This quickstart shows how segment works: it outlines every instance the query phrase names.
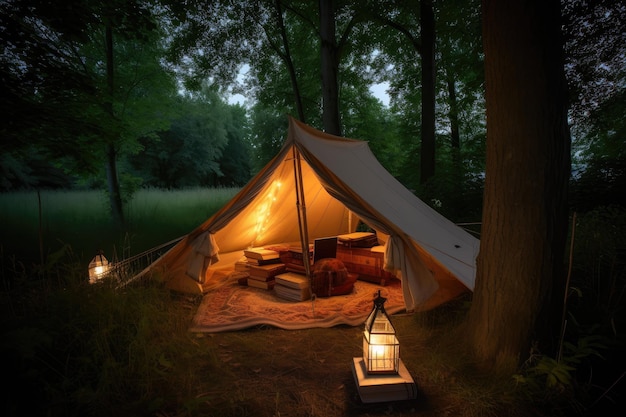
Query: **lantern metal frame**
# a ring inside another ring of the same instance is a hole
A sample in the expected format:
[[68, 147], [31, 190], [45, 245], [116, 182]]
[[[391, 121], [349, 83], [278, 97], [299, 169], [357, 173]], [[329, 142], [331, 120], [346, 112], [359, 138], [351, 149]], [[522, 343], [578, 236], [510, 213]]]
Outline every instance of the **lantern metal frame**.
[[106, 276], [109, 272], [111, 267], [110, 263], [104, 255], [101, 249], [94, 257], [90, 262], [88, 267], [89, 277], [89, 282], [94, 283], [99, 280]]
[[371, 403], [417, 399], [417, 386], [410, 373], [400, 358], [399, 344], [394, 327], [384, 308], [385, 299], [378, 290], [378, 295], [374, 300], [374, 308], [366, 320], [363, 339], [363, 357], [354, 357], [352, 364], [352, 371], [357, 388], [359, 396], [364, 403]]
[[382, 297], [379, 290], [378, 295], [374, 300], [374, 307], [365, 322], [363, 337], [363, 356], [368, 374], [397, 374], [399, 369], [400, 355], [400, 346], [397, 338], [395, 329], [391, 321], [384, 308], [386, 298]]

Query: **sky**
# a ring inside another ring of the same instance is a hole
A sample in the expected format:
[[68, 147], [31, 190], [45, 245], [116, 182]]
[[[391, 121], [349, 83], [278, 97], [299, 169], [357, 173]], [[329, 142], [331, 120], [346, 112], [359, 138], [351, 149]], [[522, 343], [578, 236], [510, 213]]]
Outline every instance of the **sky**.
[[375, 84], [369, 87], [374, 96], [381, 100], [384, 106], [387, 107], [389, 106], [389, 96], [387, 92], [389, 85], [388, 81], [383, 83]]
[[[385, 83], [374, 84], [370, 86], [370, 90], [374, 96], [378, 98], [382, 102], [384, 106], [389, 107], [389, 95], [386, 93], [389, 87], [389, 83], [385, 82]], [[228, 102], [230, 104], [239, 104], [245, 106], [246, 97], [240, 94], [230, 95]]]

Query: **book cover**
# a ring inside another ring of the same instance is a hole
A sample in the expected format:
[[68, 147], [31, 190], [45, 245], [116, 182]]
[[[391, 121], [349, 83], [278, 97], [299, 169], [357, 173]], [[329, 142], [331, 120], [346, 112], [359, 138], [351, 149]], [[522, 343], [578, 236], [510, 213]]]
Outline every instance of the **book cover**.
[[277, 296], [284, 299], [291, 301], [304, 301], [310, 299], [311, 295], [309, 287], [301, 288], [293, 288], [282, 285], [275, 283], [274, 290]]
[[250, 275], [262, 278], [269, 277], [273, 277], [278, 274], [285, 272], [285, 264], [279, 263], [274, 264], [264, 265], [249, 265], [248, 271]]
[[261, 248], [252, 248], [244, 250], [244, 254], [247, 258], [252, 259], [262, 260], [273, 259], [279, 259], [279, 252], [272, 250]]
[[274, 281], [276, 277], [272, 276], [260, 276], [252, 274], [248, 274], [248, 278], [252, 280], [257, 280], [255, 281], [263, 282]]
[[273, 280], [265, 281], [261, 281], [250, 278], [248, 278], [247, 283], [248, 286], [251, 287], [269, 290], [273, 289], [275, 285], [275, 281]]
[[248, 263], [246, 258], [244, 256], [243, 259], [241, 259], [235, 262], [234, 269], [236, 271], [243, 272], [247, 272], [249, 267], [249, 263]]
[[[299, 253], [303, 253], [303, 247], [298, 245], [292, 245], [288, 247], [288, 249], [290, 252]], [[314, 246], [313, 244], [309, 244], [309, 253], [312, 253], [314, 248]]]
[[[299, 263], [303, 264], [304, 252], [302, 247], [300, 246], [290, 246], [289, 249], [289, 255], [293, 260], [297, 260]], [[313, 258], [313, 253], [314, 247], [313, 245], [309, 245], [309, 255], [311, 262]]]
[[390, 375], [368, 375], [363, 358], [353, 358], [352, 371], [357, 387], [359, 395], [364, 403], [369, 403], [395, 401], [416, 399], [418, 394], [417, 386], [409, 372], [401, 360], [398, 373]]
[[291, 272], [285, 272], [275, 276], [276, 283], [290, 288], [300, 289], [304, 288], [308, 289], [310, 285], [309, 280], [306, 276], [297, 273]]
[[249, 277], [249, 273], [246, 271], [233, 271], [233, 272], [229, 274], [229, 278], [232, 279], [236, 279], [245, 278]]
[[356, 232], [354, 233], [346, 234], [337, 236], [338, 244], [343, 246], [350, 247], [354, 247], [369, 248], [378, 245], [378, 241], [377, 237], [374, 233], [368, 232]]
[[278, 256], [277, 258], [267, 259], [259, 259], [247, 258], [247, 260], [246, 261], [248, 265], [267, 265], [281, 263], [281, 260]]

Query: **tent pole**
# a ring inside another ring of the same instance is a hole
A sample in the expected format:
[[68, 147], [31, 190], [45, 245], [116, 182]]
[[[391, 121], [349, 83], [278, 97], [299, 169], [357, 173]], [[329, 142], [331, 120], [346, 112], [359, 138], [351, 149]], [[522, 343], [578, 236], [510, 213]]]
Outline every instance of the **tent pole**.
[[306, 206], [305, 202], [301, 166], [300, 159], [300, 155], [294, 144], [293, 149], [294, 176], [296, 188], [296, 202], [298, 213], [298, 219], [301, 244], [303, 252], [303, 261], [306, 275], [310, 280], [311, 276], [310, 265], [309, 259], [310, 259], [308, 231], [306, 215]]

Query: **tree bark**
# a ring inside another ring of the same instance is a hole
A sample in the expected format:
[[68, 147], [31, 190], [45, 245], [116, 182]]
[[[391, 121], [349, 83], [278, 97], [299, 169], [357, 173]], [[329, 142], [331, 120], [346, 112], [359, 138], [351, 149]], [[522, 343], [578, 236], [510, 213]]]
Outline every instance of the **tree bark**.
[[435, 37], [435, 21], [432, 0], [420, 0], [420, 9], [421, 45], [422, 70], [421, 72], [422, 90], [421, 152], [420, 184], [426, 183], [435, 174]]
[[[116, 159], [117, 155], [114, 143], [116, 138], [110, 138], [109, 142], [106, 149], [106, 169], [109, 198], [111, 211], [115, 223], [118, 227], [124, 224], [124, 220], [123, 209], [120, 186], [117, 174]], [[105, 32], [106, 63], [107, 73], [106, 71], [108, 94], [109, 96], [105, 105], [112, 121], [115, 119], [112, 102], [114, 91], [114, 65], [113, 46], [112, 25], [110, 19], [106, 19]]]
[[274, 4], [276, 13], [276, 18], [278, 22], [284, 49], [284, 54], [281, 55], [287, 67], [289, 73], [294, 95], [294, 99], [300, 121], [306, 124], [306, 120], [296, 72], [290, 52], [289, 44], [282, 13], [282, 9], [280, 0], [276, 0]]
[[335, 28], [334, 0], [319, 0], [320, 24], [321, 52], [321, 67], [322, 89], [322, 117], [323, 127], [326, 132], [334, 135], [341, 136], [342, 132], [340, 120], [339, 103], [338, 67], [339, 61], [337, 54], [337, 48]]
[[537, 341], [540, 349], [545, 349], [550, 339], [542, 323], [558, 324], [546, 319], [551, 311], [560, 311], [562, 297], [557, 296], [563, 279], [564, 255], [568, 221], [566, 199], [570, 165], [570, 137], [567, 122], [566, 88], [560, 26], [560, 5], [558, 0], [508, 1], [482, 0], [487, 118], [487, 160], [480, 253], [477, 262], [477, 272], [473, 302], [468, 315], [469, 342], [477, 361], [490, 370], [512, 372], [528, 357], [531, 346]]

